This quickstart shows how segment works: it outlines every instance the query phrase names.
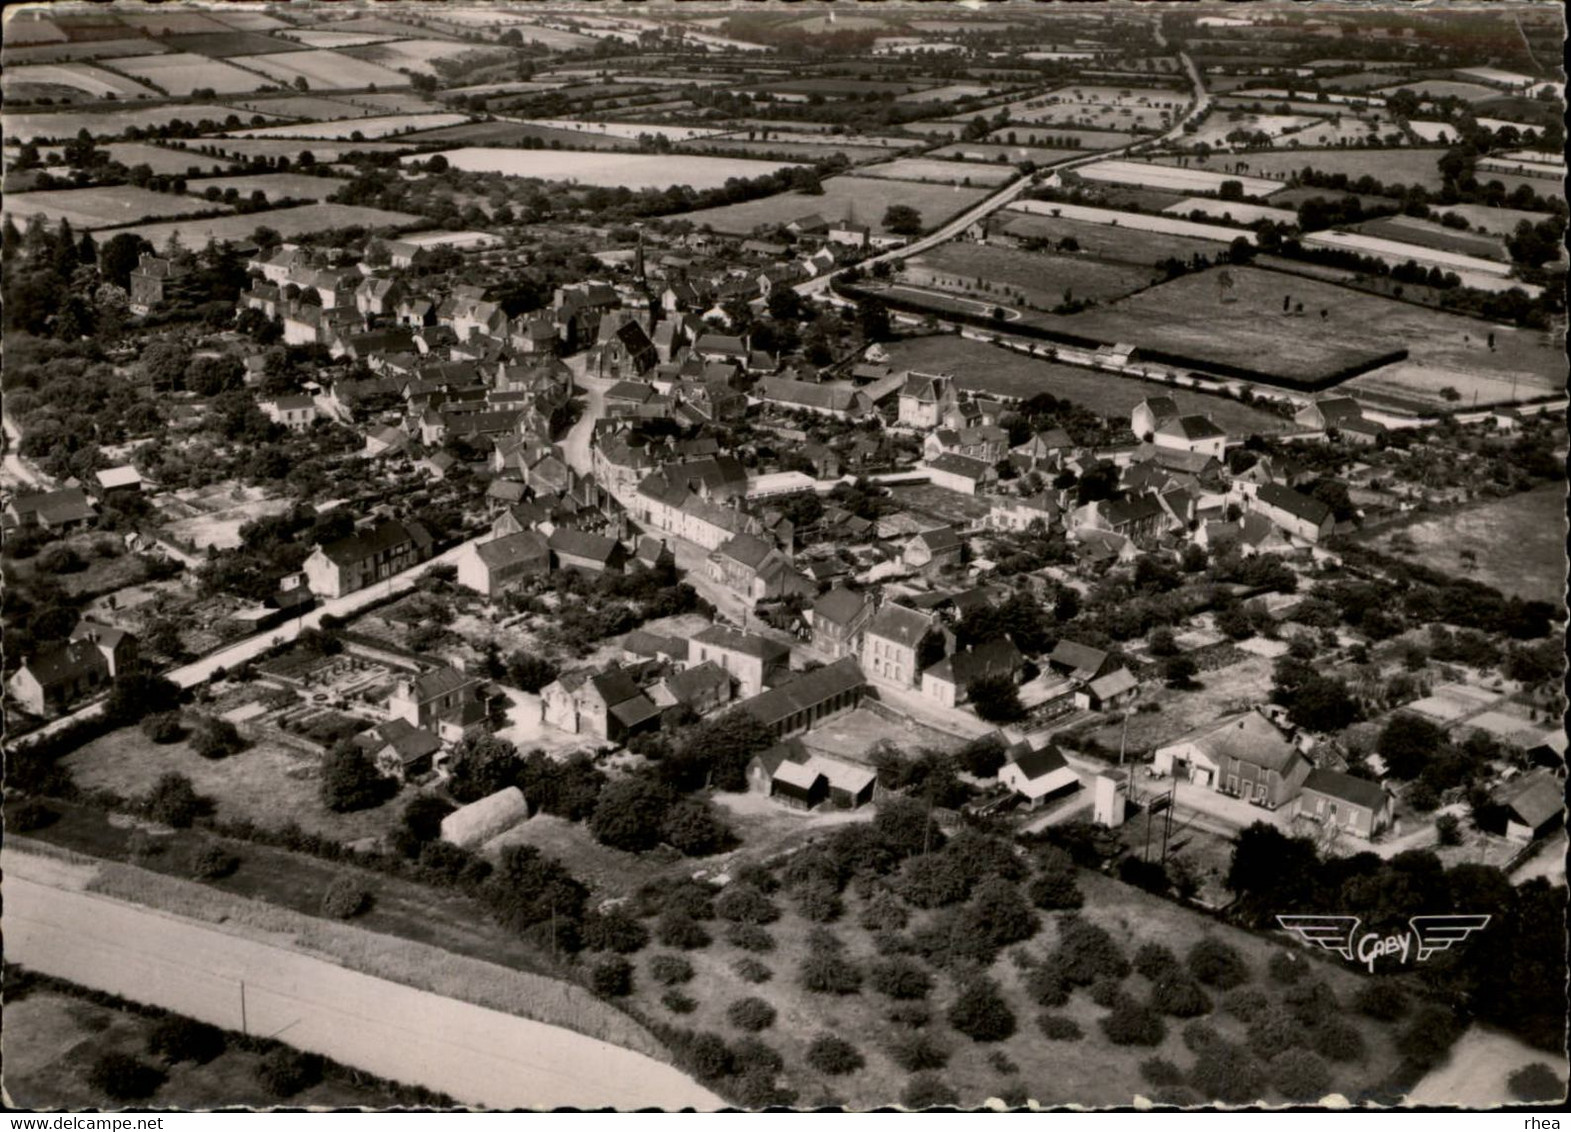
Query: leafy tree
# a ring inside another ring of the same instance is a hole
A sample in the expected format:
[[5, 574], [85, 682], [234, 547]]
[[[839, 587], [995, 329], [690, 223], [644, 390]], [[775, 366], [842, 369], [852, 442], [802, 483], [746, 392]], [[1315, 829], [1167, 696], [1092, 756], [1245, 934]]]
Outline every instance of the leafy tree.
[[694, 970], [690, 961], [683, 956], [665, 953], [652, 956], [648, 964], [649, 971], [652, 978], [661, 985], [672, 986], [688, 982], [694, 977]]
[[898, 1033], [892, 1037], [887, 1048], [888, 1055], [899, 1067], [913, 1072], [943, 1068], [949, 1062], [950, 1050], [929, 1033], [917, 1029], [911, 1032]]
[[192, 749], [201, 757], [212, 760], [222, 759], [243, 749], [245, 744], [235, 724], [228, 720], [212, 716], [203, 716], [198, 719], [191, 738]]
[[734, 882], [726, 888], [715, 902], [715, 911], [719, 917], [736, 923], [757, 924], [767, 924], [779, 920], [780, 908], [755, 886], [744, 882]]
[[919, 1073], [910, 1080], [901, 1095], [901, 1103], [905, 1108], [919, 1111], [933, 1108], [956, 1107], [961, 1102], [958, 1093], [934, 1073]]
[[1454, 1012], [1438, 1005], [1426, 1004], [1416, 1011], [1408, 1023], [1397, 1036], [1396, 1048], [1409, 1063], [1422, 1071], [1441, 1063], [1463, 1031], [1464, 1025]]
[[239, 857], [218, 845], [208, 845], [201, 850], [194, 859], [192, 869], [193, 876], [201, 880], [211, 880], [220, 879], [234, 873], [240, 862]]
[[1026, 978], [1026, 989], [1032, 1000], [1038, 1005], [1048, 1007], [1064, 1006], [1069, 1000], [1072, 987], [1059, 971], [1049, 966], [1039, 966], [1031, 969]]
[[591, 970], [591, 986], [595, 993], [603, 997], [613, 998], [624, 997], [632, 993], [633, 987], [633, 966], [628, 960], [619, 956], [609, 956], [598, 961]]
[[1416, 779], [1445, 746], [1445, 735], [1438, 726], [1415, 715], [1399, 712], [1392, 715], [1383, 727], [1376, 743], [1376, 748], [1391, 774], [1400, 779], [1409, 780]]
[[1249, 971], [1237, 949], [1217, 938], [1208, 936], [1196, 942], [1189, 950], [1187, 960], [1189, 969], [1196, 979], [1208, 986], [1226, 990], [1249, 980]]
[[1304, 1103], [1318, 1100], [1331, 1092], [1331, 1073], [1325, 1062], [1313, 1053], [1303, 1049], [1290, 1049], [1270, 1061], [1269, 1071], [1272, 1085], [1286, 1100]]
[[147, 1049], [150, 1054], [170, 1064], [189, 1062], [200, 1065], [212, 1061], [226, 1050], [226, 1042], [223, 1032], [217, 1027], [192, 1019], [176, 1015], [166, 1015], [153, 1025], [148, 1035]]
[[393, 835], [394, 845], [404, 857], [417, 857], [425, 844], [435, 841], [440, 837], [442, 820], [455, 811], [455, 807], [444, 799], [433, 795], [417, 795], [406, 804], [400, 816], [399, 826]]
[[977, 885], [967, 907], [968, 917], [975, 930], [988, 940], [992, 946], [1001, 948], [1030, 938], [1040, 929], [1039, 917], [1015, 883], [1001, 877], [994, 877]]
[[277, 1046], [262, 1057], [257, 1068], [258, 1082], [270, 1096], [282, 1099], [291, 1097], [320, 1081], [323, 1067], [319, 1056], [302, 1052], [285, 1046]]
[[673, 755], [661, 762], [659, 770], [665, 780], [678, 790], [691, 790], [708, 783], [721, 790], [741, 792], [746, 790], [746, 765], [755, 753], [775, 743], [774, 733], [746, 710], [736, 710], [704, 721], [689, 731]]
[[1246, 1051], [1227, 1043], [1218, 1041], [1200, 1053], [1189, 1075], [1189, 1083], [1202, 1097], [1230, 1104], [1246, 1104], [1260, 1099], [1265, 1090], [1265, 1077], [1257, 1061]]
[[733, 965], [733, 971], [746, 982], [758, 984], [771, 980], [773, 972], [769, 967], [755, 959], [744, 956], [736, 961]]
[[970, 741], [956, 753], [956, 758], [967, 773], [979, 778], [987, 778], [995, 776], [1005, 763], [1006, 743], [997, 733], [991, 733]]
[[570, 873], [562, 862], [529, 845], [509, 845], [503, 849], [492, 872], [482, 885], [480, 895], [505, 927], [521, 933], [535, 925], [552, 923], [572, 930], [581, 919], [588, 894], [587, 888]]
[[658, 845], [664, 835], [665, 817], [675, 801], [672, 792], [662, 784], [645, 776], [628, 776], [609, 783], [601, 792], [589, 824], [597, 839], [610, 846], [632, 852], [645, 851]]
[[526, 692], [536, 693], [557, 678], [558, 668], [551, 660], [534, 653], [519, 651], [508, 658], [506, 669], [507, 679], [514, 686]]
[[1161, 978], [1154, 983], [1149, 1006], [1165, 1015], [1180, 1018], [1190, 1018], [1208, 1013], [1211, 1009], [1210, 999], [1196, 982], [1180, 973], [1174, 973]]
[[1025, 710], [1020, 700], [1018, 687], [1006, 673], [979, 677], [968, 685], [967, 694], [974, 709], [980, 718], [989, 722], [1000, 723], [1016, 722], [1025, 716]]
[[956, 1030], [979, 1042], [1001, 1041], [1011, 1036], [1016, 1030], [1016, 1018], [1003, 997], [998, 984], [987, 977], [977, 977], [969, 980], [960, 987], [956, 1000], [948, 1012], [948, 1020]]
[[912, 206], [894, 204], [887, 208], [882, 220], [882, 226], [893, 235], [908, 236], [914, 237], [921, 234], [923, 226], [922, 214]]
[[513, 743], [489, 733], [467, 736], [458, 745], [448, 763], [450, 777], [448, 789], [454, 799], [465, 804], [476, 801], [511, 786], [520, 785], [523, 778], [524, 762]]
[[585, 947], [595, 951], [610, 951], [622, 954], [636, 953], [645, 947], [651, 938], [647, 928], [620, 906], [615, 906], [603, 911], [592, 911], [586, 914], [582, 923], [581, 934]]
[[322, 914], [338, 919], [349, 919], [358, 915], [369, 907], [371, 897], [369, 891], [354, 878], [349, 876], [338, 876], [332, 881], [324, 893], [321, 904]]
[[956, 903], [966, 898], [970, 888], [969, 877], [954, 859], [942, 853], [910, 858], [903, 867], [897, 882], [901, 894], [908, 903], [919, 908], [933, 908]]
[[897, 856], [906, 857], [941, 847], [945, 836], [930, 819], [928, 807], [916, 799], [896, 796], [879, 801], [873, 823], [874, 830]]
[[140, 1100], [150, 1096], [163, 1084], [166, 1075], [160, 1068], [147, 1063], [132, 1055], [116, 1051], [101, 1053], [92, 1063], [87, 1072], [88, 1083], [94, 1088], [116, 1101]]
[[155, 783], [144, 798], [142, 807], [149, 820], [177, 828], [189, 828], [197, 817], [211, 810], [212, 800], [197, 793], [190, 778], [176, 772], [165, 772]]
[[1396, 1021], [1406, 1015], [1408, 1006], [1407, 997], [1396, 982], [1378, 978], [1365, 983], [1355, 998], [1355, 1007], [1361, 1014], [1386, 1022]]
[[869, 969], [869, 985], [877, 992], [893, 999], [904, 1000], [925, 998], [932, 987], [932, 977], [919, 963], [907, 957], [897, 956], [874, 962]]
[[1152, 1046], [1160, 1044], [1166, 1035], [1166, 1026], [1161, 1017], [1154, 1010], [1124, 996], [1115, 1003], [1110, 1013], [1100, 1021], [1101, 1026], [1109, 1041], [1116, 1045], [1133, 1045]]
[[798, 980], [803, 988], [814, 993], [841, 995], [855, 994], [861, 989], [862, 973], [856, 965], [842, 954], [835, 952], [819, 951], [811, 953], [803, 959], [799, 967]]
[[340, 741], [323, 757], [319, 786], [320, 797], [326, 807], [336, 812], [347, 812], [380, 806], [397, 791], [397, 781], [384, 776], [367, 754], [350, 741]]
[[136, 723], [147, 715], [172, 711], [178, 707], [183, 691], [171, 681], [160, 675], [133, 673], [117, 678], [112, 686], [105, 707], [105, 715], [111, 721], [126, 724]]
[[1566, 1085], [1548, 1064], [1536, 1062], [1511, 1073], [1508, 1079], [1508, 1086], [1514, 1098], [1520, 1102], [1528, 1104], [1557, 1103], [1562, 1102], [1566, 1099]]
[[1066, 851], [1049, 846], [1038, 859], [1038, 868], [1027, 887], [1027, 893], [1032, 903], [1039, 908], [1050, 910], [1076, 909], [1083, 905], [1083, 896], [1079, 890], [1074, 862]]
[[709, 946], [713, 939], [702, 924], [687, 913], [678, 909], [669, 909], [658, 919], [655, 935], [663, 945], [684, 950], [696, 950]]
[[857, 1048], [838, 1036], [826, 1033], [816, 1036], [809, 1045], [805, 1054], [805, 1060], [809, 1067], [827, 1075], [842, 1076], [855, 1072], [865, 1066], [865, 1060]]
[[700, 798], [687, 798], [675, 802], [666, 813], [662, 828], [664, 840], [686, 856], [695, 857], [708, 856], [726, 849], [735, 844], [737, 839], [729, 826], [720, 818], [711, 804]]
[[1194, 687], [1199, 670], [1198, 664], [1193, 658], [1186, 655], [1178, 655], [1165, 658], [1162, 667], [1163, 677], [1169, 687], [1176, 689], [1186, 689]]
[[726, 1016], [731, 1025], [746, 1032], [755, 1033], [763, 1030], [773, 1025], [777, 1015], [776, 1009], [763, 999], [756, 997], [747, 997], [733, 1002], [727, 1007]]
[[1124, 978], [1129, 973], [1130, 965], [1117, 944], [1106, 930], [1077, 916], [1070, 916], [1059, 924], [1059, 943], [1050, 962], [1071, 985], [1088, 987], [1099, 977]]
[[1339, 1020], [1331, 1020], [1319, 1028], [1314, 1034], [1314, 1050], [1321, 1056], [1337, 1062], [1355, 1062], [1364, 1060], [1366, 1053], [1364, 1040], [1359, 1030], [1349, 1023]]
[[156, 744], [165, 745], [177, 742], [185, 736], [179, 711], [170, 711], [147, 716], [141, 721], [140, 729], [147, 738]]

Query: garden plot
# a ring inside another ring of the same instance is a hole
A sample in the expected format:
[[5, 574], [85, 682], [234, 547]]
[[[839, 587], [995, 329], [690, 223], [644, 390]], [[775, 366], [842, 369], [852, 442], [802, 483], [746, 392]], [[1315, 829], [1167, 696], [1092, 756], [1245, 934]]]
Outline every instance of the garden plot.
[[173, 53], [162, 55], [114, 59], [107, 64], [116, 70], [148, 83], [172, 95], [188, 96], [198, 89], [211, 89], [221, 94], [250, 92], [272, 84], [267, 77], [226, 62], [188, 53]]
[[1423, 141], [1447, 145], [1452, 143], [1458, 137], [1456, 128], [1449, 123], [1441, 121], [1409, 120], [1407, 124], [1409, 129]]
[[949, 184], [970, 184], [993, 187], [1009, 182], [1020, 175], [1014, 167], [1007, 164], [995, 166], [978, 163], [958, 162], [919, 158], [904, 158], [861, 168], [859, 175], [870, 177]]
[[255, 55], [290, 50], [294, 46], [287, 41], [263, 34], [230, 30], [221, 33], [174, 36], [165, 38], [160, 41], [174, 51], [221, 59], [244, 55]]
[[984, 97], [1001, 92], [998, 88], [990, 87], [974, 83], [954, 83], [947, 85], [920, 91], [913, 91], [897, 96], [895, 101], [901, 103], [956, 102], [967, 99]]
[[600, 122], [589, 122], [570, 119], [532, 119], [527, 124], [558, 130], [596, 134], [623, 139], [634, 140], [643, 135], [661, 136], [675, 142], [726, 135], [728, 131], [721, 129], [636, 123]]
[[1072, 299], [1105, 302], [1125, 296], [1152, 284], [1157, 276], [1155, 269], [1105, 264], [1074, 255], [1059, 255], [953, 240], [907, 261], [902, 278], [918, 287], [932, 287], [1001, 302], [1008, 291], [1013, 291], [1017, 300], [1040, 310], [1050, 310]]
[[344, 95], [341, 100], [383, 114], [416, 114], [433, 111], [439, 108], [426, 98], [416, 93], [394, 91], [390, 92], [357, 92]]
[[1483, 730], [1495, 737], [1519, 747], [1527, 748], [1538, 744], [1547, 733], [1542, 727], [1532, 722], [1525, 713], [1520, 715], [1496, 709], [1491, 709], [1470, 718], [1466, 721], [1469, 726]]
[[331, 90], [348, 90], [372, 87], [407, 87], [412, 82], [409, 75], [332, 50], [312, 51], [308, 50], [239, 58], [235, 61], [278, 82], [290, 86], [303, 77], [310, 89]]
[[1296, 211], [1233, 201], [1225, 201], [1204, 197], [1193, 197], [1169, 206], [1163, 210], [1167, 214], [1179, 217], [1188, 217], [1196, 211], [1214, 219], [1228, 221], [1242, 225], [1251, 225], [1264, 220], [1269, 220], [1278, 224], [1296, 225], [1298, 217]]
[[40, 216], [50, 226], [67, 219], [76, 229], [97, 229], [126, 224], [152, 217], [177, 217], [213, 210], [229, 211], [228, 207], [169, 193], [159, 193], [130, 186], [113, 186], [5, 194], [3, 201], [4, 214], [21, 225], [34, 216]]
[[244, 199], [259, 191], [270, 201], [289, 199], [300, 201], [320, 201], [349, 182], [342, 179], [291, 173], [225, 176], [188, 181], [187, 192], [193, 196], [204, 196], [209, 189], [216, 189], [222, 194], [233, 187]]
[[163, 247], [172, 235], [177, 234], [188, 248], [198, 250], [214, 242], [248, 240], [259, 226], [272, 228], [284, 239], [324, 230], [356, 226], [372, 229], [405, 229], [423, 222], [421, 217], [411, 214], [351, 205], [320, 203], [251, 213], [246, 215], [203, 218], [197, 220], [141, 225], [120, 230], [140, 235], [157, 247]]
[[324, 122], [311, 122], [259, 127], [231, 132], [227, 137], [242, 138], [353, 140], [357, 137], [372, 139], [468, 123], [468, 115], [453, 113], [426, 113], [347, 118]]
[[1134, 161], [1111, 160], [1082, 166], [1074, 170], [1074, 176], [1092, 182], [1130, 185], [1195, 194], [1217, 194], [1225, 182], [1238, 181], [1245, 196], [1266, 196], [1280, 188], [1278, 182], [1236, 173], [1230, 174], [1214, 173], [1207, 170], [1148, 164]]
[[1454, 683], [1436, 687], [1430, 696], [1405, 705], [1408, 710], [1414, 711], [1445, 723], [1451, 723], [1476, 714], [1499, 699], [1499, 694], [1464, 684]]
[[17, 88], [24, 86], [67, 87], [93, 97], [113, 96], [119, 98], [153, 97], [156, 93], [153, 89], [123, 76], [86, 63], [63, 63], [17, 66], [8, 64], [0, 74], [0, 86], [7, 97], [16, 97]]
[[[665, 188], [680, 184], [696, 189], [718, 188], [735, 177], [748, 178], [796, 167], [792, 163], [732, 158], [541, 150], [517, 150], [471, 147], [443, 152], [451, 167], [463, 170], [630, 189]], [[421, 155], [404, 158], [405, 163], [428, 159], [433, 155]]]
[[[922, 216], [924, 231], [932, 229], [986, 198], [985, 189], [852, 177], [833, 177], [822, 182], [823, 195], [808, 195], [794, 191], [756, 200], [683, 214], [695, 225], [710, 224], [718, 233], [747, 234], [761, 224], [785, 224], [798, 217], [815, 214], [828, 218], [844, 217], [849, 209], [883, 234], [881, 219], [890, 205], [902, 204], [915, 208]], [[691, 158], [672, 159], [687, 162]]]
[[359, 60], [382, 66], [429, 76], [437, 75], [436, 62], [472, 55], [476, 65], [483, 65], [487, 62], [510, 54], [510, 48], [434, 39], [390, 40], [372, 45], [347, 48], [343, 53]]

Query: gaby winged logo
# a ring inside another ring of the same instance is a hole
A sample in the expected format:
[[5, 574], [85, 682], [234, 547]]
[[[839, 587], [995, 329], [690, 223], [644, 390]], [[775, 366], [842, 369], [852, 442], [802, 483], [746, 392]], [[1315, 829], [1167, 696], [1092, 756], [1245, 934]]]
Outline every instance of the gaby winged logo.
[[1326, 915], [1280, 915], [1276, 917], [1279, 924], [1308, 943], [1338, 954], [1347, 960], [1362, 962], [1372, 974], [1378, 959], [1392, 955], [1405, 965], [1412, 954], [1416, 962], [1424, 962], [1437, 951], [1446, 951], [1488, 925], [1490, 914], [1453, 914], [1413, 916], [1409, 921], [1411, 930], [1384, 935], [1372, 932], [1359, 935], [1360, 918], [1354, 915]]

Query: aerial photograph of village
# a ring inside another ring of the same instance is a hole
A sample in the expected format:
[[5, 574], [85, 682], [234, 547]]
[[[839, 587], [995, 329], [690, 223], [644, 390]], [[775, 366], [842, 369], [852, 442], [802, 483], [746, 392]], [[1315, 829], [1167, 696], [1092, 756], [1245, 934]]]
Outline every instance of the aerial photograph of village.
[[62, 2], [3, 10], [3, 469], [0, 478], [4, 716], [4, 1103], [13, 1110], [960, 1109], [1559, 1107], [1567, 1095], [1565, 9], [1559, 4], [833, 2]]

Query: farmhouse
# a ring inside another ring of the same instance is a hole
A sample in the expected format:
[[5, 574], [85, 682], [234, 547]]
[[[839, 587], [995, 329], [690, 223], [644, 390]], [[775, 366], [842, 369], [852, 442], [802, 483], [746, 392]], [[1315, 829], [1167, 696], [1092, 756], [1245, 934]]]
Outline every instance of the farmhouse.
[[955, 707], [969, 699], [969, 688], [976, 681], [987, 677], [1002, 676], [1015, 681], [1025, 661], [1011, 640], [999, 638], [974, 647], [959, 651], [924, 670], [921, 679], [921, 689], [923, 696], [946, 707]]
[[303, 394], [294, 394], [259, 401], [258, 405], [269, 419], [295, 433], [308, 430], [319, 414], [316, 404], [311, 396]]
[[1304, 542], [1316, 543], [1331, 534], [1333, 527], [1333, 515], [1330, 507], [1322, 501], [1284, 486], [1272, 483], [1261, 486], [1251, 500], [1250, 511], [1261, 515], [1288, 534]]
[[34, 716], [44, 716], [64, 708], [76, 700], [105, 688], [116, 677], [132, 670], [137, 662], [137, 640], [132, 634], [120, 629], [83, 620], [72, 633], [70, 640], [24, 660], [7, 684], [7, 689], [14, 700]]
[[402, 782], [424, 775], [433, 769], [434, 757], [441, 749], [441, 741], [428, 730], [416, 727], [403, 718], [397, 718], [379, 725], [355, 737], [354, 744], [370, 757], [382, 774]]
[[575, 734], [587, 733], [612, 742], [620, 742], [628, 736], [657, 724], [661, 711], [624, 669], [614, 665], [599, 673], [586, 670], [563, 674], [541, 691], [541, 720], [547, 724]]
[[1079, 788], [1079, 779], [1058, 748], [1050, 742], [1041, 748], [1035, 748], [1029, 742], [1023, 741], [1016, 744], [1006, 752], [1008, 760], [998, 773], [998, 782], [1024, 798], [1028, 808], [1035, 809], [1048, 800]]
[[876, 612], [864, 633], [862, 647], [862, 663], [875, 679], [904, 687], [917, 687], [920, 674], [919, 655], [922, 643], [935, 628], [936, 622], [932, 616], [895, 604], [885, 604]]
[[830, 716], [858, 705], [866, 684], [861, 668], [853, 658], [846, 657], [822, 668], [801, 674], [789, 683], [742, 702], [739, 709], [747, 711], [772, 731], [777, 738], [784, 738], [808, 730]]
[[1273, 809], [1296, 799], [1311, 767], [1302, 752], [1258, 710], [1252, 710], [1201, 728], [1155, 750], [1153, 773], [1169, 775]]
[[788, 667], [791, 653], [789, 646], [761, 636], [737, 632], [718, 625], [712, 625], [690, 639], [689, 654], [692, 660], [699, 663], [711, 660], [737, 681], [740, 696], [751, 697], [761, 694], [766, 684], [773, 683], [778, 672]]
[[457, 580], [460, 585], [493, 599], [525, 578], [550, 572], [551, 550], [547, 537], [536, 531], [530, 530], [479, 543], [468, 544], [457, 560]]
[[442, 738], [453, 741], [480, 729], [489, 717], [494, 689], [482, 678], [445, 666], [418, 676], [399, 679], [389, 697], [388, 711], [391, 718], [403, 720], [412, 726], [436, 732]]
[[1379, 783], [1344, 773], [1323, 768], [1315, 768], [1307, 775], [1297, 802], [1297, 815], [1365, 839], [1372, 839], [1392, 824], [1394, 801]]
[[708, 570], [711, 578], [751, 602], [796, 594], [806, 597], [812, 594], [814, 587], [793, 568], [788, 558], [780, 551], [762, 539], [749, 534], [739, 534], [727, 541], [708, 557]]
[[751, 789], [769, 795], [790, 808], [810, 810], [826, 802], [834, 808], [854, 809], [872, 802], [877, 775], [872, 769], [808, 751], [798, 741], [788, 740], [760, 753], [748, 765], [748, 781]]
[[386, 579], [427, 559], [433, 546], [430, 534], [419, 523], [384, 520], [331, 543], [315, 546], [303, 566], [310, 590], [321, 597], [336, 598]]
[[1219, 459], [1223, 457], [1227, 441], [1227, 434], [1204, 415], [1185, 415], [1165, 422], [1156, 428], [1153, 434], [1153, 443], [1158, 447], [1193, 453], [1201, 453]]
[[5, 517], [8, 526], [23, 527], [38, 526], [45, 529], [64, 533], [84, 528], [96, 518], [96, 510], [83, 488], [72, 487], [49, 492], [15, 495], [6, 506]]

